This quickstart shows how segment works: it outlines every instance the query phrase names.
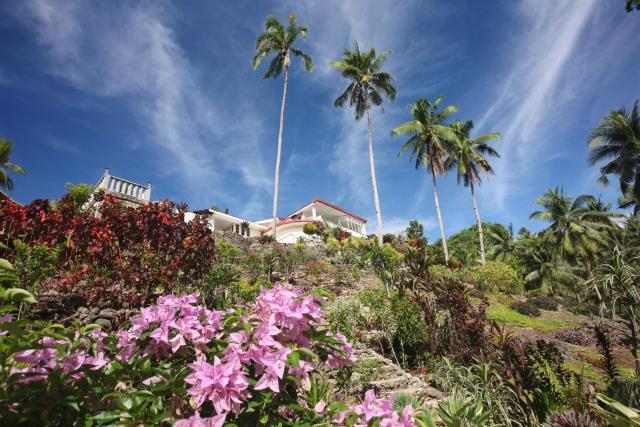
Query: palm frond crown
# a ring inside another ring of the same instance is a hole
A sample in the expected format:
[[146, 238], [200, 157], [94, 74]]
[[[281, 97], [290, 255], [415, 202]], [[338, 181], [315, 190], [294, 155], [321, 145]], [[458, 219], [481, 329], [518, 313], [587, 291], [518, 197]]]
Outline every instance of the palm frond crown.
[[450, 150], [450, 143], [452, 136], [451, 130], [446, 124], [448, 117], [458, 111], [458, 106], [450, 105], [439, 111], [438, 106], [444, 97], [440, 96], [433, 102], [424, 98], [417, 99], [410, 109], [413, 119], [400, 125], [392, 130], [391, 136], [409, 136], [408, 140], [402, 146], [397, 156], [401, 157], [405, 152], [410, 151], [410, 159], [415, 161], [416, 169], [424, 166], [432, 169], [434, 173], [441, 174], [445, 172], [445, 161], [447, 154]]
[[395, 100], [397, 92], [392, 83], [396, 79], [393, 75], [382, 70], [390, 51], [385, 51], [378, 55], [373, 47], [367, 52], [361, 51], [356, 41], [352, 49], [344, 49], [342, 61], [331, 61], [330, 65], [340, 71], [341, 75], [350, 82], [345, 91], [336, 98], [334, 105], [341, 108], [346, 104], [355, 109], [355, 116], [358, 121], [372, 105], [382, 106], [384, 96], [391, 101]]
[[275, 55], [271, 61], [263, 77], [266, 78], [278, 78], [282, 72], [286, 70], [290, 66], [291, 60], [291, 54], [301, 59], [304, 63], [307, 71], [313, 71], [313, 63], [312, 58], [302, 50], [292, 47], [300, 35], [305, 40], [308, 32], [307, 26], [296, 25], [296, 15], [292, 14], [289, 19], [289, 22], [286, 28], [274, 17], [268, 17], [265, 21], [265, 31], [258, 36], [256, 42], [256, 53], [252, 61], [253, 68], [256, 69], [265, 57], [271, 54]]

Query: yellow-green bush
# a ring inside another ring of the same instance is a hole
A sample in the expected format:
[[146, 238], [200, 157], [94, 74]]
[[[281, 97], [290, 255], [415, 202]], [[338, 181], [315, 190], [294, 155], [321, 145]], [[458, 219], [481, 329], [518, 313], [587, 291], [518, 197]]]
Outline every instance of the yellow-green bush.
[[456, 276], [462, 280], [474, 283], [483, 291], [495, 292], [497, 291], [510, 294], [518, 294], [523, 292], [524, 288], [522, 280], [514, 269], [505, 263], [498, 261], [489, 261], [483, 266], [465, 267], [455, 272]]
[[308, 235], [313, 235], [318, 234], [318, 228], [316, 224], [312, 223], [306, 223], [303, 227], [303, 232]]
[[231, 294], [229, 299], [234, 302], [253, 302], [260, 293], [260, 288], [272, 288], [273, 285], [268, 281], [259, 279], [252, 283], [246, 280], [243, 279], [229, 283], [229, 290]]
[[326, 242], [326, 249], [329, 254], [335, 254], [339, 252], [341, 248], [341, 244], [340, 243], [335, 237], [329, 237]]

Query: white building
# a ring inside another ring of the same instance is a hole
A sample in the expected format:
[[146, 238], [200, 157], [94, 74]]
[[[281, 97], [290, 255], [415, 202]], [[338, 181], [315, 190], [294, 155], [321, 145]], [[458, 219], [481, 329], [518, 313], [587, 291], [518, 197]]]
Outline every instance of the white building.
[[[94, 189], [94, 193], [98, 191], [103, 191], [107, 194], [111, 195], [121, 201], [124, 205], [133, 207], [148, 203], [151, 201], [151, 184], [144, 185], [111, 175], [107, 167]], [[89, 208], [95, 203], [93, 197], [86, 203]]]
[[[300, 237], [309, 238], [303, 231], [304, 225], [308, 223], [321, 223], [328, 227], [338, 227], [357, 237], [362, 238], [366, 237], [366, 219], [321, 199], [315, 199], [314, 201], [284, 218], [278, 220], [276, 237], [279, 243], [295, 243]], [[212, 209], [204, 209], [192, 212], [188, 212], [185, 216], [185, 220], [190, 221], [198, 214], [205, 216], [211, 230], [233, 232], [246, 237], [258, 237], [263, 234], [272, 236], [272, 218], [252, 222]]]
[[[321, 199], [317, 198], [310, 203], [287, 216], [278, 220], [276, 237], [279, 243], [295, 243], [300, 237], [309, 238], [303, 231], [304, 225], [310, 223], [320, 223], [327, 227], [338, 227], [348, 232], [355, 237], [366, 238], [366, 219]], [[204, 209], [185, 213], [185, 221], [191, 221], [197, 213], [205, 217], [212, 231], [223, 231], [236, 233], [245, 237], [258, 237], [262, 235], [273, 235], [271, 218], [253, 222], [225, 213], [212, 209]], [[151, 202], [151, 184], [144, 185], [111, 175], [109, 169], [106, 169], [95, 187], [95, 191], [101, 190], [117, 198], [127, 206], [137, 206]], [[94, 204], [93, 198], [88, 203], [89, 207]]]
[[258, 237], [267, 231], [267, 227], [253, 222], [250, 222], [238, 217], [212, 209], [204, 209], [193, 212], [187, 212], [185, 215], [185, 220], [190, 221], [198, 214], [203, 215], [206, 219], [212, 231], [224, 231], [236, 233], [246, 237]]
[[[304, 225], [308, 223], [321, 223], [328, 227], [338, 227], [348, 232], [355, 237], [362, 238], [366, 238], [366, 219], [321, 199], [317, 198], [307, 205], [278, 221], [276, 236], [279, 243], [295, 243], [299, 237], [307, 238], [303, 231]], [[259, 220], [254, 223], [260, 225], [267, 227], [267, 233], [271, 236], [272, 219]]]

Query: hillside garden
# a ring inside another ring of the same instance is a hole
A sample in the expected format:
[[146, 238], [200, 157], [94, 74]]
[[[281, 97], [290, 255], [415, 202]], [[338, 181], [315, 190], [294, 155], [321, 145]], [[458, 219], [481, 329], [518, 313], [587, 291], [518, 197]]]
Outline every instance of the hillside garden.
[[[630, 109], [612, 110], [589, 134], [589, 164], [600, 166], [602, 185], [615, 176], [620, 191], [617, 211], [597, 196], [566, 194], [562, 186], [549, 189], [536, 200], [530, 219], [540, 225], [540, 231], [482, 222], [475, 192], [493, 170], [489, 160], [500, 155], [490, 144], [502, 137], [497, 131], [474, 136], [474, 121], [454, 119], [458, 105], [441, 106], [444, 97], [415, 99], [408, 120], [390, 131], [393, 137], [404, 138], [398, 156], [408, 155], [415, 169], [425, 169], [432, 185], [440, 239], [430, 243], [416, 220], [400, 234], [384, 234], [374, 161], [372, 108], [396, 99], [395, 77], [384, 70], [390, 51], [362, 50], [356, 43], [331, 64], [348, 83], [333, 105], [353, 107], [356, 121], [367, 116], [367, 144], [377, 234], [357, 240], [344, 230], [319, 223], [305, 226], [306, 235], [293, 245], [278, 244], [272, 235], [250, 238], [210, 230], [204, 217], [185, 222], [186, 205], [165, 200], [131, 207], [86, 185], [67, 185], [67, 194], [58, 200], [37, 199], [22, 207], [3, 193], [0, 199], [0, 425], [93, 426], [420, 426], [640, 426], [640, 112], [637, 100]], [[264, 79], [284, 77], [273, 198], [273, 231], [277, 232], [278, 186], [288, 79], [292, 59], [300, 59], [308, 72], [314, 68], [311, 56], [292, 46], [309, 32], [292, 14], [286, 26], [271, 16], [256, 41], [255, 67], [272, 54]], [[455, 175], [469, 197], [475, 224], [447, 238], [436, 182], [447, 174]], [[10, 174], [26, 171], [9, 160], [13, 143], [0, 137], [0, 187], [8, 191], [15, 187]]]

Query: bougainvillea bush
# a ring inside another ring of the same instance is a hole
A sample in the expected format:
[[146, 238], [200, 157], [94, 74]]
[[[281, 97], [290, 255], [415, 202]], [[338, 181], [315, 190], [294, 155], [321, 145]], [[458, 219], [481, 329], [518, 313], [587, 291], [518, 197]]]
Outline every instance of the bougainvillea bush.
[[[46, 200], [36, 200], [24, 207], [6, 200], [0, 201], [0, 235], [3, 245], [0, 255], [12, 262], [16, 261], [16, 254], [37, 253], [24, 249], [25, 245], [38, 249], [38, 253], [48, 249], [57, 256], [50, 258], [46, 274], [39, 272], [24, 275], [25, 282], [36, 276], [42, 278], [41, 283], [22, 283], [23, 287], [33, 289], [40, 293], [52, 290], [81, 300], [78, 305], [121, 307], [137, 307], [153, 302], [156, 295], [173, 292], [179, 284], [187, 288], [199, 282], [216, 259], [215, 241], [204, 221], [198, 217], [187, 224], [184, 220], [184, 210], [169, 201], [152, 203], [136, 207], [124, 207], [110, 195], [96, 195], [100, 206], [97, 215], [89, 211], [79, 212], [74, 202], [65, 198], [52, 205]], [[19, 259], [17, 266], [28, 262]]]
[[362, 404], [349, 407], [340, 402], [304, 400], [302, 391], [312, 387], [314, 373], [320, 369], [341, 367], [351, 362], [351, 347], [341, 335], [334, 335], [317, 327], [323, 310], [320, 302], [314, 295], [302, 296], [288, 285], [276, 284], [273, 289], [263, 289], [254, 303], [248, 306], [237, 306], [224, 311], [210, 310], [198, 303], [198, 294], [160, 296], [156, 305], [141, 309], [128, 326], [109, 335], [93, 325], [74, 330], [47, 323], [45, 327], [4, 316], [0, 321], [0, 418], [10, 425], [149, 425], [204, 426], [241, 425], [349, 425], [411, 426], [432, 425], [428, 413], [407, 406], [401, 412], [393, 411], [393, 400], [377, 399], [373, 391], [367, 393]]

